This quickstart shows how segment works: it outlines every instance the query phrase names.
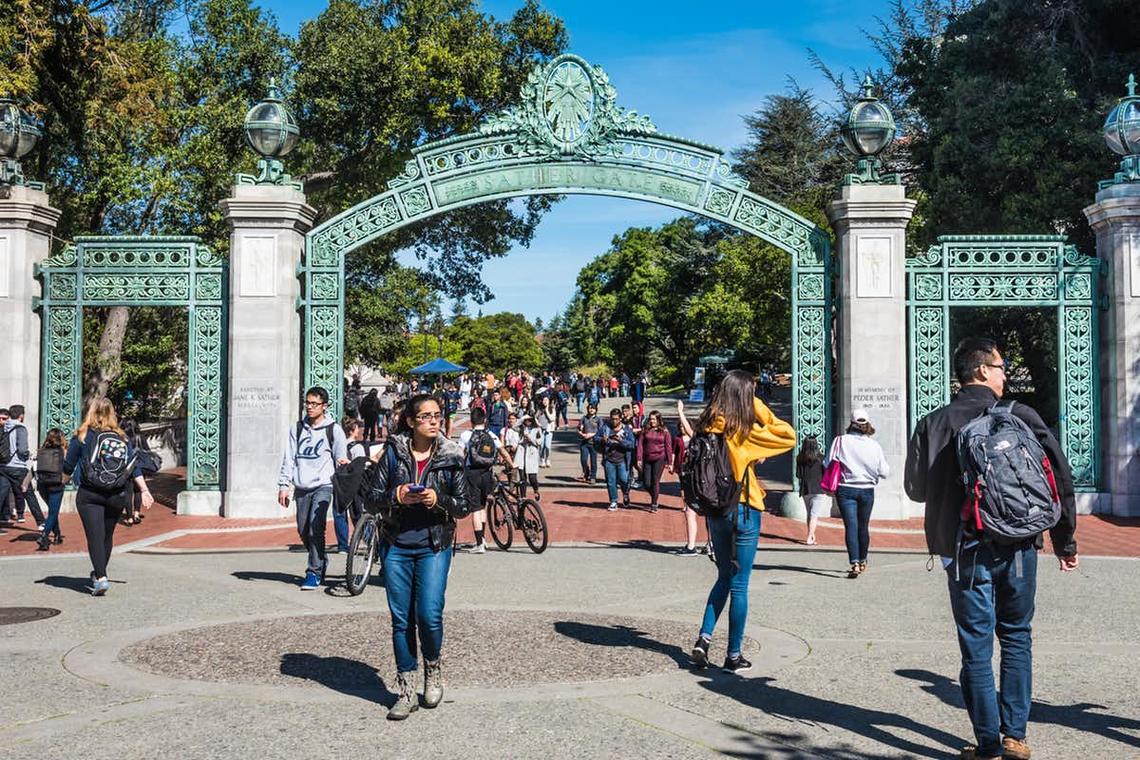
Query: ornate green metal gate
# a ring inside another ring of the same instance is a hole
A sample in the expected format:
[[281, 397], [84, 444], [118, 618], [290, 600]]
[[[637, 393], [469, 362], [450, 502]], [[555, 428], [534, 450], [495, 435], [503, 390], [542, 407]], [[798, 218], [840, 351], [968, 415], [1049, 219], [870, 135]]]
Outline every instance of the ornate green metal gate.
[[708, 217], [767, 240], [792, 255], [794, 412], [797, 431], [826, 439], [830, 432], [831, 322], [831, 247], [828, 233], [797, 214], [749, 191], [718, 148], [659, 133], [648, 117], [616, 106], [616, 91], [602, 69], [572, 55], [563, 55], [533, 70], [523, 88], [519, 105], [488, 117], [475, 132], [430, 143], [415, 149], [402, 174], [389, 182], [389, 190], [338, 215], [308, 233], [302, 272], [302, 311], [305, 340], [305, 385], [321, 384], [335, 394], [339, 410], [343, 372], [344, 254], [388, 232], [450, 210], [490, 200], [537, 194], [597, 194], [648, 201]]
[[81, 418], [83, 308], [87, 306], [181, 306], [189, 309], [189, 328], [187, 426], [187, 489], [211, 491], [220, 487], [224, 452], [223, 421], [226, 265], [195, 237], [82, 237], [42, 263], [36, 271], [42, 282], [43, 297], [37, 303], [42, 318], [41, 421], [42, 431], [56, 426], [65, 431], [74, 430]]
[[1060, 401], [1060, 442], [1073, 468], [1074, 482], [1079, 490], [1096, 491], [1098, 484], [1098, 322], [1100, 262], [1095, 258], [1082, 255], [1061, 236], [943, 236], [921, 256], [907, 260], [907, 304], [909, 335], [910, 427], [928, 413], [949, 401], [952, 347], [948, 345], [951, 307], [1055, 307], [1058, 311], [1058, 366]]

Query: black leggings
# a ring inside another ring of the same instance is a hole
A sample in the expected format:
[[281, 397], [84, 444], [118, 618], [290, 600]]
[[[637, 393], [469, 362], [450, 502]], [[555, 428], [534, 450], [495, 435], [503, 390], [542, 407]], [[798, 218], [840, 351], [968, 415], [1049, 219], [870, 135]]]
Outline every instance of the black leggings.
[[519, 481], [519, 487], [520, 497], [524, 499], [527, 497], [527, 489], [528, 483], [534, 490], [535, 496], [538, 497], [540, 489], [539, 490], [538, 474], [531, 472], [524, 475], [521, 470], [517, 470], [520, 474]]
[[657, 504], [659, 497], [662, 474], [666, 463], [665, 459], [654, 461], [647, 461], [643, 462], [642, 475], [645, 485], [650, 494], [652, 504]]
[[116, 494], [105, 494], [87, 490], [81, 487], [77, 492], [76, 505], [82, 521], [95, 578], [106, 577], [106, 569], [113, 547], [113, 536], [116, 525], [127, 503], [127, 495], [124, 491]]

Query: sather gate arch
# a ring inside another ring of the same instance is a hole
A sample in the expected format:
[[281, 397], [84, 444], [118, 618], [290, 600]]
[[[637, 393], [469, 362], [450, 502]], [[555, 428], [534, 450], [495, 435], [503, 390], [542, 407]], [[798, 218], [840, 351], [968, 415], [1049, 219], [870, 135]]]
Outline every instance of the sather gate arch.
[[659, 133], [648, 117], [616, 106], [616, 92], [603, 70], [574, 55], [562, 55], [536, 68], [526, 80], [519, 105], [488, 117], [474, 132], [429, 143], [415, 149], [402, 174], [388, 182], [389, 190], [337, 215], [307, 233], [300, 274], [305, 386], [322, 385], [335, 395], [335, 408], [340, 409], [343, 371], [344, 261], [347, 253], [387, 233], [445, 212], [486, 201], [537, 194], [597, 194], [652, 202], [713, 219], [762, 238], [792, 256], [792, 339], [794, 425], [801, 434], [829, 438], [831, 413], [831, 247], [828, 233], [799, 215], [748, 190], [746, 181], [734, 174], [719, 148]]

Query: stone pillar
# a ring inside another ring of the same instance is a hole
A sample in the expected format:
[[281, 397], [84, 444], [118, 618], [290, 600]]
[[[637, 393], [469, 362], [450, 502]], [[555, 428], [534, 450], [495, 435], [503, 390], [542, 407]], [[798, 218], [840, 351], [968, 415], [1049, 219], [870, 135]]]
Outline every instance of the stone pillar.
[[223, 513], [227, 517], [281, 517], [289, 514], [276, 503], [278, 474], [288, 429], [299, 417], [302, 331], [296, 303], [301, 291], [296, 269], [301, 260], [305, 233], [311, 228], [316, 215], [302, 192], [285, 185], [236, 185], [232, 196], [221, 203], [231, 233], [229, 311], [229, 376], [227, 412], [227, 461]]
[[40, 408], [41, 322], [39, 314], [33, 310], [33, 300], [40, 295], [40, 287], [34, 276], [34, 266], [50, 255], [51, 237], [62, 212], [51, 207], [46, 193], [26, 186], [0, 186], [0, 322], [9, 340], [4, 362], [0, 360], [0, 405], [23, 404], [26, 408], [26, 423], [32, 448], [37, 448], [42, 435], [38, 428]]
[[1101, 474], [1102, 489], [1108, 492], [1096, 506], [1097, 511], [1120, 516], [1140, 515], [1140, 412], [1140, 182], [1111, 185], [1098, 193], [1094, 204], [1083, 210], [1096, 234], [1098, 256], [1107, 268], [1107, 280], [1103, 283], [1110, 308], [1101, 313], [1100, 332], [1101, 423], [1102, 427]]
[[907, 441], [907, 332], [905, 274], [905, 231], [917, 202], [906, 198], [902, 185], [863, 184], [843, 186], [840, 199], [831, 203], [826, 213], [837, 235], [839, 325], [836, 338], [839, 359], [836, 434], [846, 429], [853, 409], [866, 408], [890, 468], [890, 476], [877, 487], [874, 514], [875, 519], [899, 519], [922, 514], [922, 507], [909, 501], [903, 492], [902, 477]]

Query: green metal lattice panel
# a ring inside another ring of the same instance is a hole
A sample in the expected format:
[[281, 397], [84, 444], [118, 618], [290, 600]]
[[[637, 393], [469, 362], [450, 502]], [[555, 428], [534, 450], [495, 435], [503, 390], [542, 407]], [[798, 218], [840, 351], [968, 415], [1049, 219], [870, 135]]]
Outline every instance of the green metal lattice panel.
[[83, 236], [37, 267], [44, 294], [37, 305], [43, 316], [41, 433], [54, 426], [66, 431], [74, 430], [81, 420], [82, 352], [82, 312], [88, 306], [162, 306], [185, 307], [189, 312], [187, 431], [187, 490], [216, 490], [221, 486], [224, 457], [224, 414], [226, 326], [226, 265], [195, 237]]
[[1097, 259], [1082, 255], [1061, 236], [1028, 235], [1024, 236], [943, 236], [923, 254], [907, 260], [908, 365], [909, 369], [910, 429], [925, 415], [949, 402], [952, 350], [949, 343], [950, 309], [957, 307], [1042, 307], [1058, 309], [1058, 365], [1060, 404], [1060, 442], [1073, 470], [1074, 483], [1079, 491], [1096, 491], [1099, 484], [1099, 431], [1098, 318], [1102, 269]]

